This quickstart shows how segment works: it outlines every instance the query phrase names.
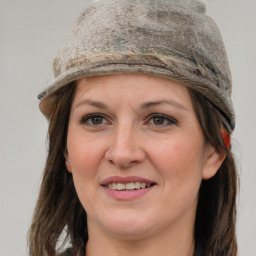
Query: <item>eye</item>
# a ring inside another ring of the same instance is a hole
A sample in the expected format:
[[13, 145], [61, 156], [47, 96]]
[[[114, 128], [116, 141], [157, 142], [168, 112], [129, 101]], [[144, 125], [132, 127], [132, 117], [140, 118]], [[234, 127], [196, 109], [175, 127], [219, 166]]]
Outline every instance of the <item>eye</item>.
[[164, 127], [165, 126], [173, 125], [174, 124], [178, 124], [178, 122], [173, 118], [169, 116], [162, 114], [154, 114], [152, 115], [151, 115], [149, 119], [146, 123], [146, 124], [151, 125]]
[[92, 114], [88, 115], [82, 118], [80, 122], [82, 124], [90, 126], [99, 126], [105, 124], [109, 123], [108, 122], [105, 117], [99, 114]]

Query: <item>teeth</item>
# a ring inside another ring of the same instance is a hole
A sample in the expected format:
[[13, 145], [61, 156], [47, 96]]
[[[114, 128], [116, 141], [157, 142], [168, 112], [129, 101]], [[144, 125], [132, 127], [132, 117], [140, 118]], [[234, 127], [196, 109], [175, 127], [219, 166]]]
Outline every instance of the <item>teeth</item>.
[[141, 183], [141, 187], [144, 188], [146, 188], [146, 183]]
[[135, 186], [135, 185], [132, 181], [131, 183], [127, 183], [125, 186], [125, 189], [128, 190], [134, 190]]
[[117, 190], [125, 190], [125, 186], [126, 188], [125, 184], [121, 183], [117, 183]]
[[140, 182], [135, 182], [135, 189], [140, 189]]
[[123, 190], [130, 190], [143, 189], [147, 187], [147, 188], [151, 186], [151, 184], [147, 184], [142, 182], [143, 183], [139, 182], [131, 182], [129, 183], [124, 184], [122, 183], [111, 183], [107, 184], [107, 186], [108, 188], [120, 191]]

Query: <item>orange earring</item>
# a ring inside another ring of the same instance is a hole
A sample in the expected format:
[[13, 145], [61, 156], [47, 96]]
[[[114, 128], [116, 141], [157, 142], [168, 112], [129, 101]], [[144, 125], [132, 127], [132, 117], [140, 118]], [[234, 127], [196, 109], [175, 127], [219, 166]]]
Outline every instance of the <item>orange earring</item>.
[[224, 143], [228, 149], [230, 146], [231, 138], [230, 134], [228, 134], [226, 130], [222, 128], [221, 131]]

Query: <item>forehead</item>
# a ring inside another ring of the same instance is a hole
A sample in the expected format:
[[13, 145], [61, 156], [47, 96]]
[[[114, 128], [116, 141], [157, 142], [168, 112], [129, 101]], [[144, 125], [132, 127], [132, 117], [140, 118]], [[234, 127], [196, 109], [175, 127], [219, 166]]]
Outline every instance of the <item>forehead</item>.
[[177, 103], [189, 105], [191, 106], [191, 101], [188, 90], [186, 86], [178, 82], [171, 80], [165, 78], [142, 74], [117, 74], [113, 75], [108, 75], [96, 76], [88, 78], [83, 78], [78, 80], [74, 100], [75, 103], [86, 98], [91, 98], [102, 101], [103, 100], [109, 102], [110, 104], [117, 100], [122, 101], [126, 101], [133, 102], [147, 100], [166, 100], [171, 99], [176, 101]]

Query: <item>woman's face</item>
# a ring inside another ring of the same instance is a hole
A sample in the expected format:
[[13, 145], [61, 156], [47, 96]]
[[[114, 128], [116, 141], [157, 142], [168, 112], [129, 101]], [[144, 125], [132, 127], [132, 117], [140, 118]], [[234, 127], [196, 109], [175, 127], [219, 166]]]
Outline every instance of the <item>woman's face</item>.
[[72, 173], [76, 190], [80, 200], [87, 213], [89, 233], [98, 231], [122, 237], [133, 238], [149, 236], [163, 232], [174, 232], [178, 233], [193, 232], [194, 221], [200, 184], [202, 179], [208, 179], [216, 173], [222, 161], [213, 148], [205, 142], [201, 129], [193, 109], [192, 103], [187, 88], [179, 83], [159, 77], [135, 74], [98, 76], [77, 81], [77, 86], [71, 109], [67, 140], [67, 157], [71, 163], [66, 162], [67, 168]]

